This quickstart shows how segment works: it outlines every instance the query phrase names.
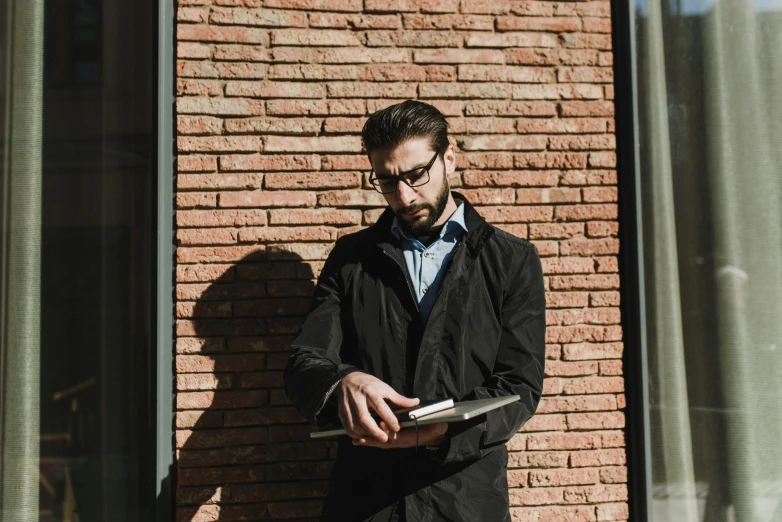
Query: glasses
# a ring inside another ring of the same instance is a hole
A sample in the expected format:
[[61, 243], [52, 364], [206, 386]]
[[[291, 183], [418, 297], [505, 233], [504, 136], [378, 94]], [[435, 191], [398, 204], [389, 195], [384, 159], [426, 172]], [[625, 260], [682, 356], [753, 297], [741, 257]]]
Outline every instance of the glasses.
[[427, 165], [410, 170], [399, 175], [390, 175], [376, 176], [373, 169], [370, 173], [369, 181], [376, 190], [383, 194], [393, 193], [397, 190], [399, 181], [403, 182], [410, 187], [419, 187], [429, 182], [430, 178], [429, 172], [438, 157], [439, 153], [437, 151]]

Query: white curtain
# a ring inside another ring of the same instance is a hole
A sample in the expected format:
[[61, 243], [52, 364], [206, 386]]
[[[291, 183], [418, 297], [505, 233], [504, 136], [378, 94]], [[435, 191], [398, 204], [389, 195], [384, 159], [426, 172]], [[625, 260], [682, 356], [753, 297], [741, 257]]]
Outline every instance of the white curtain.
[[638, 70], [643, 251], [650, 400], [654, 522], [782, 521], [782, 0], [720, 0], [716, 1], [644, 0], [638, 4], [636, 54]]

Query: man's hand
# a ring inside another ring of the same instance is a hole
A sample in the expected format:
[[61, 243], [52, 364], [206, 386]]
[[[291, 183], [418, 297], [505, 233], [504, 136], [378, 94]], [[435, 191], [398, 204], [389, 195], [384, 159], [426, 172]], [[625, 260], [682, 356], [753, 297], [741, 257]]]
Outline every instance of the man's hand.
[[[388, 432], [388, 440], [383, 443], [371, 438], [360, 438], [352, 440], [354, 445], [375, 447], [384, 449], [401, 448], [408, 448], [418, 446], [439, 445], [444, 439], [444, 435], [449, 427], [446, 423], [440, 423], [423, 426], [419, 428], [417, 438], [415, 428], [407, 428], [397, 432]], [[381, 423], [384, 429], [386, 424]]]
[[[390, 407], [386, 404], [385, 399], [400, 407], [415, 407], [419, 402], [419, 398], [407, 398], [399, 394], [386, 383], [369, 374], [358, 372], [353, 372], [344, 377], [340, 384], [340, 396], [338, 402], [338, 414], [343, 426], [350, 437], [356, 439], [371, 437], [382, 443], [389, 440], [389, 433], [395, 433], [399, 431], [398, 422]], [[370, 415], [369, 407], [374, 409], [388, 428], [385, 432]]]

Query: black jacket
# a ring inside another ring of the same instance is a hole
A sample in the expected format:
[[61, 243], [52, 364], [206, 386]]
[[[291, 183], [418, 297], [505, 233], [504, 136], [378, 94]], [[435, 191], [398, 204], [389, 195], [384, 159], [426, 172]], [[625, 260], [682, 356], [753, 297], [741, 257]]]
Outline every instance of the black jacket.
[[451, 424], [440, 450], [412, 449], [387, 450], [353, 446], [346, 436], [341, 439], [321, 520], [346, 522], [370, 520], [384, 507], [396, 503], [409, 522], [460, 521], [509, 521], [506, 443], [534, 413], [541, 396], [544, 373], [546, 306], [541, 263], [535, 246], [488, 224], [460, 194], [452, 193], [464, 203], [467, 232], [455, 249], [426, 325], [422, 322], [398, 239], [390, 232], [394, 214], [387, 208], [375, 225], [339, 239], [327, 260], [318, 281], [312, 309], [294, 343], [285, 374], [285, 390], [300, 412], [313, 423], [338, 420], [331, 394], [341, 377], [355, 370], [378, 376], [401, 394], [426, 399], [449, 398], [464, 400], [519, 394], [522, 400], [469, 421]]

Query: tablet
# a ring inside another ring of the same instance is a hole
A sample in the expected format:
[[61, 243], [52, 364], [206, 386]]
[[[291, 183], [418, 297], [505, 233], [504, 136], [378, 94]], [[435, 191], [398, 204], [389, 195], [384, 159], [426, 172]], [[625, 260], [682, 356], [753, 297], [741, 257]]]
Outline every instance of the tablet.
[[[439, 423], [451, 423], [464, 421], [514, 402], [520, 399], [519, 395], [505, 396], [492, 398], [467, 401], [456, 403], [453, 407], [421, 417], [417, 420], [417, 426]], [[321, 430], [310, 433], [310, 437], [314, 439], [330, 437], [347, 434], [343, 428], [337, 428], [333, 429]], [[400, 421], [400, 428], [414, 427], [416, 424], [415, 420]]]

